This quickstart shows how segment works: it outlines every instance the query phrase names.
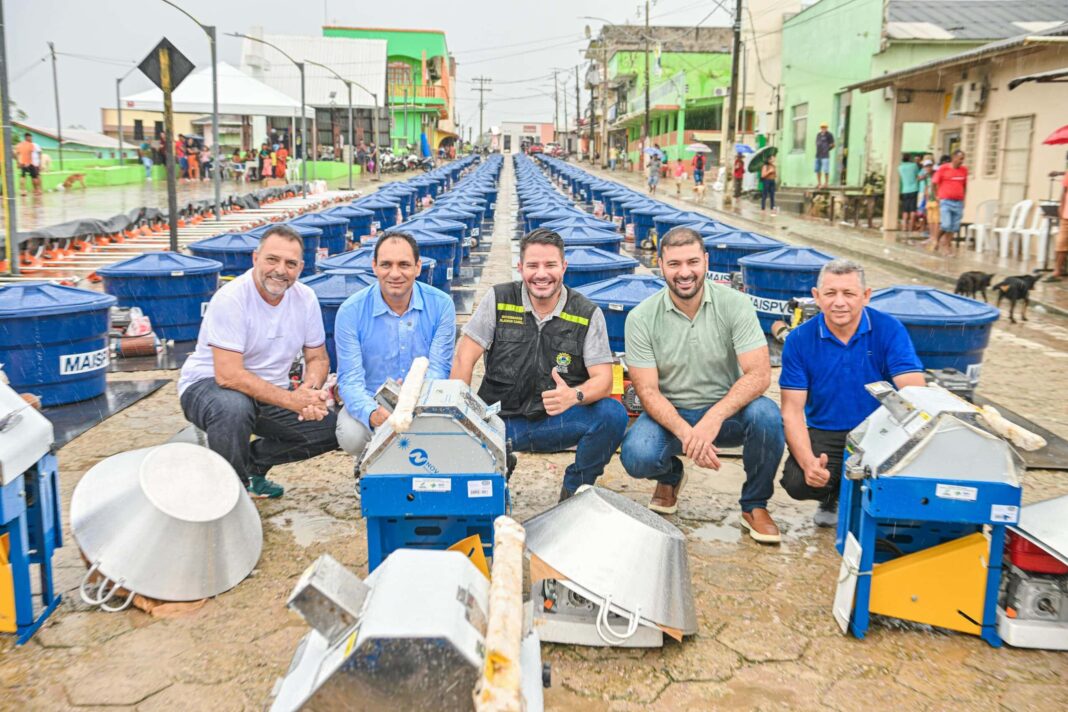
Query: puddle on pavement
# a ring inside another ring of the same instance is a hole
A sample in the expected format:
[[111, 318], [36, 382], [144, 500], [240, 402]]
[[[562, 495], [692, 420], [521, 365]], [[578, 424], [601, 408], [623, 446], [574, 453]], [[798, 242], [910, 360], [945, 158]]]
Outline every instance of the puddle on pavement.
[[711, 523], [705, 524], [695, 529], [690, 532], [691, 536], [705, 542], [718, 543], [735, 543], [741, 540], [742, 531], [736, 522], [730, 522], [729, 520], [722, 523], [716, 524]]
[[344, 522], [323, 513], [311, 513], [288, 510], [267, 519], [268, 523], [291, 534], [299, 547], [306, 548], [315, 543], [328, 540], [344, 533]]

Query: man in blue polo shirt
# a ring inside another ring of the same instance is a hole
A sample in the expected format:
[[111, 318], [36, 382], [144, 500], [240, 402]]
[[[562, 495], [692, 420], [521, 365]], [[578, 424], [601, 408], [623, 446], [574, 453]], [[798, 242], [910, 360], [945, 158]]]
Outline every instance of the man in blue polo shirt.
[[925, 384], [923, 369], [905, 327], [894, 317], [866, 307], [872, 291], [866, 285], [862, 266], [848, 259], [836, 259], [824, 265], [812, 293], [822, 313], [791, 332], [784, 345], [780, 377], [781, 407], [789, 454], [780, 484], [793, 499], [820, 501], [814, 520], [818, 526], [831, 527], [837, 524], [837, 506], [846, 435], [878, 407], [878, 402], [864, 390], [867, 383], [891, 380], [897, 388]]
[[337, 419], [337, 440], [342, 449], [359, 460], [375, 429], [385, 421], [390, 413], [373, 399], [375, 392], [388, 379], [403, 379], [416, 356], [429, 358], [428, 379], [448, 379], [455, 340], [455, 308], [451, 297], [440, 290], [416, 281], [421, 265], [417, 242], [405, 232], [387, 232], [375, 243], [373, 268], [379, 283], [349, 296], [337, 312], [334, 335], [337, 353], [338, 387], [344, 406]]

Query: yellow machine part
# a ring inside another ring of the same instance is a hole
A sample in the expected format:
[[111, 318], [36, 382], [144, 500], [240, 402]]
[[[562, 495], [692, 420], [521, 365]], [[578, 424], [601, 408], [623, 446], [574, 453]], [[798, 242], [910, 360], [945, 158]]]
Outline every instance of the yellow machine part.
[[9, 561], [9, 535], [4, 534], [0, 536], [0, 633], [17, 633], [17, 624], [15, 606], [13, 575]]
[[976, 533], [877, 565], [873, 569], [869, 610], [873, 613], [931, 625], [976, 635], [980, 635], [988, 571], [989, 543], [983, 533]]
[[483, 544], [479, 535], [475, 534], [465, 538], [447, 548], [450, 551], [457, 551], [461, 553], [469, 559], [487, 579], [490, 579], [490, 570], [485, 556]]

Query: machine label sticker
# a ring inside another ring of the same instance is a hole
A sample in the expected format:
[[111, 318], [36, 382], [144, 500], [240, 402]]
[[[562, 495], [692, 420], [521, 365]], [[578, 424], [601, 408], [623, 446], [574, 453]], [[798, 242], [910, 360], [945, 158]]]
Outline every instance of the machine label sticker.
[[940, 484], [936, 484], [936, 497], [946, 499], [961, 501], [974, 501], [977, 499], [978, 489], [974, 487]]
[[413, 491], [420, 492], [451, 492], [451, 478], [430, 478], [416, 477], [412, 479]]
[[108, 349], [104, 348], [96, 351], [73, 354], [62, 354], [59, 359], [60, 376], [75, 375], [106, 368], [109, 362]]
[[774, 314], [786, 314], [788, 309], [789, 302], [784, 300], [779, 300], [761, 297], [752, 294], [748, 294], [757, 311]]
[[492, 480], [471, 480], [467, 482], [468, 498], [478, 498], [491, 497], [493, 494]]
[[1019, 507], [1012, 505], [991, 505], [990, 521], [995, 522], [1009, 524], [1018, 523]]

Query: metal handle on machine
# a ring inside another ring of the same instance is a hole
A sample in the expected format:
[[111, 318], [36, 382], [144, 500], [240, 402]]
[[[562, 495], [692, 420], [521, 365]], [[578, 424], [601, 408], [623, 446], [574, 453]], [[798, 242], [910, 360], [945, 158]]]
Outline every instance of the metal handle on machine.
[[636, 633], [639, 624], [640, 614], [640, 607], [636, 608], [630, 619], [626, 631], [622, 633], [613, 630], [608, 621], [611, 603], [611, 596], [606, 596], [603, 604], [598, 612], [596, 619], [596, 629], [598, 634], [605, 643], [611, 646], [618, 646], [624, 643]]
[[[107, 603], [121, 587], [125, 580], [121, 578], [113, 582], [101, 573], [102, 580], [96, 588], [95, 596], [90, 594], [87, 589], [87, 584], [94, 573], [98, 571], [100, 562], [96, 561], [88, 569], [79, 586], [79, 593], [82, 600], [88, 605], [97, 606], [108, 612], [120, 612], [129, 606], [135, 594], [131, 591], [121, 606], [108, 606]], [[106, 588], [108, 583], [112, 584], [110, 589]]]

